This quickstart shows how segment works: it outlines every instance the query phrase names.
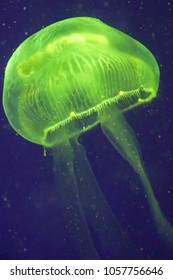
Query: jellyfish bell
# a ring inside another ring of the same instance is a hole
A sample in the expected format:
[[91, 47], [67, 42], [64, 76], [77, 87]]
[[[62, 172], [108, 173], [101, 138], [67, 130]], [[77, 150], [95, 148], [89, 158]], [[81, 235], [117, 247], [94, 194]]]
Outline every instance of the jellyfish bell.
[[55, 145], [59, 142], [63, 141], [63, 137], [70, 137], [94, 126], [99, 122], [98, 113], [102, 111], [111, 104], [116, 103], [119, 110], [127, 110], [141, 104], [152, 100], [156, 95], [159, 82], [159, 69], [155, 59], [148, 49], [127, 35], [109, 26], [97, 19], [85, 17], [67, 19], [53, 24], [41, 30], [24, 41], [13, 54], [6, 68], [5, 76], [3, 102], [6, 114], [13, 128], [22, 136], [32, 142], [50, 147]]
[[[98, 253], [93, 243], [92, 237], [87, 224], [88, 220], [104, 248], [111, 250], [111, 256], [122, 258], [132, 258], [128, 254], [130, 248], [134, 252], [133, 246], [117, 221], [114, 217], [109, 206], [100, 190], [89, 164], [83, 146], [78, 143], [78, 135], [100, 123], [103, 132], [113, 145], [130, 164], [140, 177], [148, 197], [148, 202], [159, 232], [162, 237], [172, 244], [173, 234], [172, 228], [162, 212], [156, 199], [142, 162], [136, 137], [123, 116], [123, 112], [149, 101], [156, 97], [159, 84], [159, 67], [154, 57], [148, 49], [138, 42], [127, 35], [105, 24], [99, 20], [87, 17], [78, 17], [64, 20], [51, 25], [41, 30], [24, 41], [13, 54], [8, 63], [5, 73], [3, 104], [6, 115], [11, 125], [21, 136], [30, 141], [48, 147], [52, 147], [55, 164], [58, 173], [57, 178], [63, 199], [67, 226], [74, 237], [73, 242], [82, 253], [82, 258], [98, 258]], [[125, 255], [121, 256], [123, 244], [125, 251]]]

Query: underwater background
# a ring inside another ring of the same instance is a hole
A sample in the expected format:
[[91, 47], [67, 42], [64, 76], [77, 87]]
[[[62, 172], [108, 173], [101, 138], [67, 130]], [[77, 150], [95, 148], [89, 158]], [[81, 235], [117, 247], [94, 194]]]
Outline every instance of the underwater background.
[[[42, 28], [52, 23], [67, 18], [79, 16], [89, 16], [98, 18], [109, 25], [118, 29], [131, 36], [143, 44], [152, 52], [159, 64], [161, 75], [158, 97], [150, 103], [125, 113], [125, 117], [133, 129], [138, 139], [147, 172], [157, 199], [163, 212], [173, 226], [173, 104], [173, 1], [132, 1], [94, 0], [35, 1], [15, 0], [8, 1], [0, 0], [0, 73], [1, 96], [3, 91], [4, 72], [6, 65], [14, 50], [28, 37]], [[10, 126], [4, 113], [1, 100], [0, 113], [0, 129], [1, 133], [0, 142], [0, 259], [80, 259], [78, 248], [73, 248], [73, 238], [65, 228], [64, 224], [61, 198], [57, 195], [51, 150], [47, 150], [47, 154], [45, 158], [43, 147], [30, 143], [15, 133]], [[173, 259], [173, 250], [160, 241], [154, 229], [141, 182], [130, 166], [111, 145], [103, 134], [99, 126], [80, 136], [80, 142], [85, 146], [88, 158], [101, 189], [105, 196], [116, 218], [127, 233], [130, 239], [140, 251], [143, 259]], [[101, 259], [112, 259], [111, 255], [101, 247], [93, 232], [93, 238], [100, 255]]]

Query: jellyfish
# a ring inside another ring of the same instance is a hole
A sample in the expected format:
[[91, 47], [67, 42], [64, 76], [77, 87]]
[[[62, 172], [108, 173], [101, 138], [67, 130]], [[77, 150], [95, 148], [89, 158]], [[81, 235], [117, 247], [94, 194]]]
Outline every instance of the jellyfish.
[[51, 149], [55, 166], [57, 187], [63, 203], [65, 224], [71, 236], [72, 244], [79, 252], [82, 259], [99, 259], [100, 255], [93, 239], [92, 231], [106, 250], [110, 250], [113, 258], [131, 258], [130, 254], [133, 252], [134, 258], [140, 258], [137, 248], [131, 241], [113, 213], [97, 182], [87, 157], [84, 146], [79, 142], [79, 136], [99, 124], [104, 134], [114, 147], [131, 166], [140, 178], [148, 200], [148, 204], [158, 233], [161, 239], [172, 246], [173, 242], [173, 228], [163, 213], [153, 191], [144, 165], [136, 136], [124, 117], [124, 112], [151, 101], [156, 97], [159, 84], [159, 67], [154, 57], [147, 48], [127, 35], [111, 27], [97, 19], [89, 17], [77, 17], [60, 21], [45, 28], [26, 39], [13, 54], [6, 67], [3, 93], [3, 106], [9, 122], [15, 131], [27, 140]]

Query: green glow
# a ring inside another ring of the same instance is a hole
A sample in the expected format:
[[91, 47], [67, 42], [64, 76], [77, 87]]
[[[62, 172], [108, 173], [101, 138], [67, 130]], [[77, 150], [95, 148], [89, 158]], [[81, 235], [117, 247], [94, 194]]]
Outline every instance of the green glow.
[[14, 53], [10, 59], [6, 69], [4, 86], [3, 103], [6, 114], [12, 127], [22, 136], [32, 142], [50, 147], [83, 131], [89, 129], [98, 123], [97, 113], [112, 103], [118, 104], [121, 110], [125, 111], [143, 103], [151, 101], [156, 95], [159, 81], [159, 71], [157, 63], [152, 54], [140, 43], [123, 33], [105, 24], [99, 20], [87, 17], [81, 17], [64, 20], [51, 25], [38, 32], [23, 42]]
[[156, 96], [159, 84], [159, 70], [158, 65], [154, 57], [148, 49], [134, 39], [96, 19], [85, 17], [64, 20], [46, 27], [23, 42], [11, 57], [6, 68], [4, 85], [3, 100], [4, 109], [11, 126], [22, 136], [32, 142], [48, 147], [52, 147], [55, 167], [59, 173], [57, 177], [58, 185], [64, 205], [64, 214], [66, 222], [66, 226], [71, 234], [74, 247], [79, 250], [82, 258], [96, 259], [100, 257], [94, 245], [87, 221], [98, 237], [100, 244], [109, 251], [114, 258], [128, 258], [132, 255], [137, 258], [141, 257], [140, 253], [130, 241], [114, 216], [96, 181], [88, 162], [84, 149], [78, 142], [78, 136], [85, 131], [100, 123], [103, 132], [113, 145], [139, 175], [143, 184], [157, 232], [166, 243], [173, 246], [173, 228], [162, 212], [153, 191], [143, 163], [136, 137], [123, 116], [124, 112], [144, 103], [152, 101]]

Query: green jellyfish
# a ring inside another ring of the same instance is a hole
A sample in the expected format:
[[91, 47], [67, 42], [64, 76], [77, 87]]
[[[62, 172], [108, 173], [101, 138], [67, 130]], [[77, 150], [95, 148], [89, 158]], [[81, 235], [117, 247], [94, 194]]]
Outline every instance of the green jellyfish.
[[173, 245], [173, 231], [172, 227], [162, 212], [153, 191], [143, 164], [138, 143], [134, 133], [123, 116], [124, 112], [150, 101], [156, 97], [159, 83], [159, 70], [158, 65], [154, 57], [148, 49], [134, 39], [96, 19], [88, 17], [78, 17], [60, 21], [45, 28], [28, 38], [19, 46], [10, 59], [6, 68], [3, 95], [3, 104], [6, 115], [11, 125], [18, 134], [32, 142], [52, 149], [55, 168], [57, 172], [57, 183], [64, 207], [64, 218], [71, 237], [73, 246], [79, 251], [81, 258], [96, 259], [100, 257], [91, 234], [92, 229], [102, 245], [107, 250], [112, 250], [112, 254], [118, 252], [120, 258], [129, 258], [132, 250], [138, 256], [138, 250], [130, 241], [127, 235], [116, 219], [97, 183], [87, 158], [84, 147], [78, 141], [80, 135], [100, 123], [103, 132], [112, 144], [139, 175], [148, 199], [148, 202], [159, 236], [169, 244]]

